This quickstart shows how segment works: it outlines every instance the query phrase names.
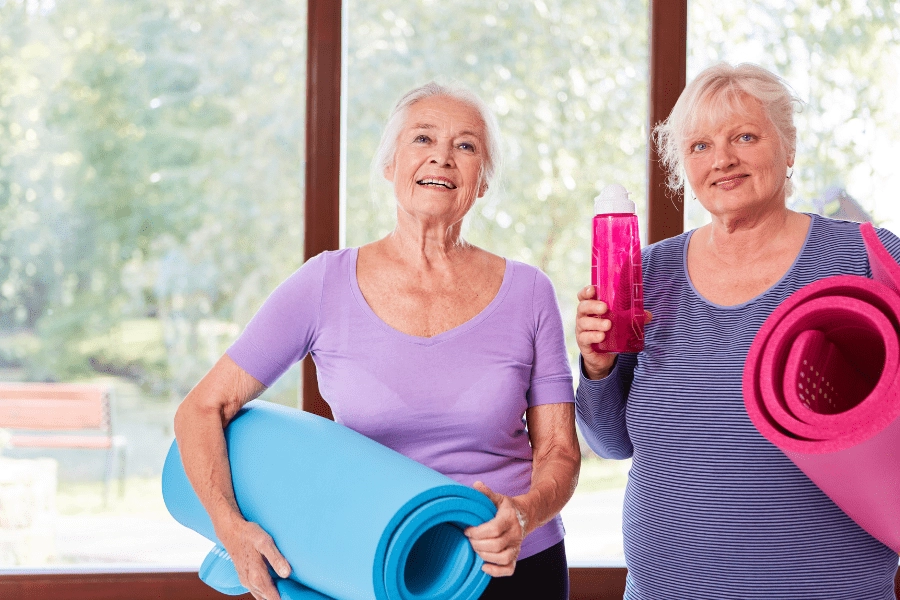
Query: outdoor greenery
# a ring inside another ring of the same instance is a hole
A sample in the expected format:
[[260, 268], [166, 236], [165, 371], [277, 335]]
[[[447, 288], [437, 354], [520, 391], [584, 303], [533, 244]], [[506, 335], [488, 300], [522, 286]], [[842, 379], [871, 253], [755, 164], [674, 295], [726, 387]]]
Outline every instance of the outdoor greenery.
[[274, 286], [302, 263], [303, 147], [305, 84], [305, 4], [285, 1], [255, 2], [116, 0], [0, 2], [0, 240], [0, 364], [23, 369], [27, 379], [66, 380], [104, 371], [139, 381], [156, 395], [182, 396], [222, 352]]
[[[269, 292], [302, 263], [306, 4], [287, 0], [0, 0], [0, 367], [30, 380], [73, 380], [104, 372], [139, 382], [150, 396], [177, 399], [183, 396], [241, 330]], [[390, 106], [406, 89], [434, 78], [461, 81], [481, 94], [498, 115], [505, 138], [504, 174], [473, 210], [466, 228], [466, 238], [496, 253], [540, 266], [556, 284], [574, 361], [573, 321], [576, 291], [589, 280], [589, 225], [593, 197], [606, 183], [624, 183], [644, 213], [647, 140], [647, 3], [630, 0], [478, 0], [390, 2], [349, 0], [346, 60], [346, 245], [360, 245], [384, 235], [393, 227], [394, 207], [388, 186], [370, 188], [369, 164]], [[843, 186], [870, 207], [869, 191], [851, 187], [873, 169], [872, 155], [897, 143], [896, 73], [900, 2], [780, 0], [739, 4], [692, 0], [690, 20], [690, 72], [721, 58], [759, 62], [784, 74], [807, 103], [798, 121], [801, 139], [796, 176], [798, 202], [810, 202], [829, 186]]]

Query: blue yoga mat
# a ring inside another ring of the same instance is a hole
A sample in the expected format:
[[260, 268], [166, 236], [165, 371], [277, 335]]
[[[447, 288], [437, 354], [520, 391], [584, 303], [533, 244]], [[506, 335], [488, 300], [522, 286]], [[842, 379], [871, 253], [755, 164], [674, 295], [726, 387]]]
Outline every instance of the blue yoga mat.
[[[236, 500], [244, 516], [268, 532], [293, 569], [289, 579], [274, 578], [284, 600], [475, 600], [481, 595], [490, 578], [481, 569], [483, 562], [474, 552], [462, 529], [489, 521], [497, 510], [487, 497], [348, 428], [312, 414], [258, 400], [248, 403], [226, 428], [225, 433]], [[170, 513], [179, 522], [216, 543], [200, 569], [201, 579], [222, 593], [233, 595], [246, 593], [227, 554], [216, 537], [211, 522], [185, 475], [177, 445], [173, 443], [166, 459], [162, 477], [163, 498]]]

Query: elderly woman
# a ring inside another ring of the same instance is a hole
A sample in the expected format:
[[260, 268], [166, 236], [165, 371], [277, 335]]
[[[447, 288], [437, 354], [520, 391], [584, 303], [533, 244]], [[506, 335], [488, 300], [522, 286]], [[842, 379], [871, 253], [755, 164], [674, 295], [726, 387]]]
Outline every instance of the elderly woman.
[[[591, 286], [579, 292], [576, 331], [583, 366], [576, 400], [578, 424], [593, 449], [606, 458], [633, 458], [624, 504], [623, 526], [628, 577], [625, 598], [631, 600], [692, 599], [893, 599], [898, 556], [855, 524], [774, 446], [757, 432], [744, 410], [741, 381], [744, 362], [754, 336], [769, 314], [793, 292], [819, 279], [838, 274], [868, 275], [868, 260], [857, 224], [794, 212], [786, 207], [795, 155], [794, 96], [782, 79], [757, 66], [720, 64], [707, 69], [686, 87], [668, 119], [656, 129], [656, 138], [676, 189], [685, 174], [691, 190], [711, 215], [712, 223], [643, 250], [645, 306], [654, 315], [646, 330], [645, 349], [638, 354], [611, 355], [593, 352], [590, 344], [602, 340], [612, 326]], [[877, 234], [895, 258], [900, 258], [900, 239], [883, 229]]]
[[566, 599], [568, 584], [562, 526], [558, 513], [574, 491], [581, 459], [575, 434], [571, 372], [566, 357], [560, 314], [549, 278], [533, 267], [500, 257], [465, 242], [460, 235], [463, 218], [488, 187], [499, 163], [499, 141], [495, 118], [479, 98], [464, 89], [431, 83], [406, 93], [392, 110], [374, 166], [392, 184], [397, 203], [397, 226], [389, 236], [362, 247], [324, 253], [311, 259], [274, 291], [236, 342], [184, 400], [176, 416], [176, 434], [188, 474], [243, 582], [258, 600], [279, 598], [265, 563], [284, 576], [291, 568], [259, 525], [244, 520], [235, 501], [222, 429], [244, 404], [257, 396], [306, 353], [314, 356], [321, 390], [337, 421], [452, 478], [483, 491], [499, 508], [495, 519], [465, 532], [493, 578], [482, 598], [531, 597]]

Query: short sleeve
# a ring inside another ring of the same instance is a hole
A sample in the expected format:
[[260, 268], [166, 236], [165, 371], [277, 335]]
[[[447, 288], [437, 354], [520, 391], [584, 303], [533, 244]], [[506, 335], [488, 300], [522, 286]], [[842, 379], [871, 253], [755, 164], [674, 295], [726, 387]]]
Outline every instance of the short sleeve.
[[301, 360], [311, 350], [317, 330], [327, 255], [323, 253], [309, 260], [272, 292], [238, 338], [226, 352], [235, 363], [266, 386], [270, 386], [294, 364]]
[[574, 402], [574, 392], [571, 369], [568, 362], [561, 316], [554, 289], [550, 280], [542, 271], [536, 270], [533, 292], [534, 344], [534, 359], [531, 382], [527, 397], [529, 407], [545, 404]]

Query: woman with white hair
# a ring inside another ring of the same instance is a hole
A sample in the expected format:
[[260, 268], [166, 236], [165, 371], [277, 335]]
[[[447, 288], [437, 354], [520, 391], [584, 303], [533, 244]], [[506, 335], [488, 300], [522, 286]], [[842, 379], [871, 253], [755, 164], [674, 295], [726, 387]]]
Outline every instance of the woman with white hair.
[[[595, 352], [590, 344], [603, 340], [612, 325], [591, 286], [580, 291], [575, 328], [583, 366], [576, 398], [578, 424], [593, 449], [606, 458], [633, 458], [624, 504], [623, 529], [628, 574], [626, 600], [693, 599], [893, 599], [898, 556], [855, 524], [778, 449], [759, 434], [747, 416], [742, 396], [742, 371], [751, 342], [770, 313], [793, 292], [819, 279], [840, 274], [871, 275], [858, 225], [787, 209], [797, 138], [792, 114], [798, 101], [784, 81], [759, 66], [721, 64], [705, 69], [687, 86], [667, 120], [656, 128], [656, 139], [674, 190], [687, 183], [713, 220], [709, 224], [648, 247], [643, 251], [645, 307], [654, 315], [646, 329], [645, 348], [640, 353], [615, 355]], [[895, 258], [900, 258], [900, 238], [879, 229], [878, 236]]]
[[572, 383], [558, 306], [550, 280], [535, 268], [491, 254], [461, 238], [462, 219], [495, 177], [501, 154], [496, 120], [478, 96], [464, 89], [431, 83], [406, 93], [393, 109], [373, 166], [392, 185], [397, 201], [397, 224], [391, 235], [361, 247], [323, 253], [309, 260], [273, 292], [239, 338], [182, 403], [176, 416], [176, 435], [186, 471], [243, 583], [258, 600], [279, 598], [265, 563], [285, 577], [291, 570], [267, 533], [241, 516], [232, 487], [222, 429], [239, 410], [308, 353], [315, 359], [321, 392], [339, 422], [458, 481], [483, 491], [498, 507], [495, 519], [464, 531], [492, 579], [482, 598], [533, 597], [552, 600], [567, 598], [568, 582], [560, 511], [575, 489], [581, 458], [575, 433]]

